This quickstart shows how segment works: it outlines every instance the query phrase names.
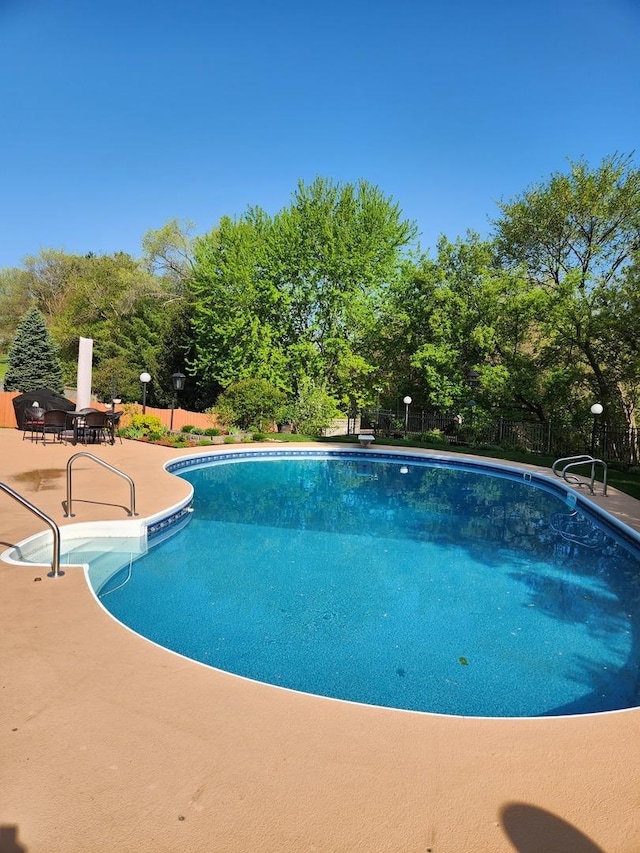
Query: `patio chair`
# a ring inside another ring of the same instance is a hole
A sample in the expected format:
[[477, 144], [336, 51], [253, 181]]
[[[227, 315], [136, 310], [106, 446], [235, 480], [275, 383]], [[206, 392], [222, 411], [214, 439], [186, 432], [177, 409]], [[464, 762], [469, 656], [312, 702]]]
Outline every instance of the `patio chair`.
[[115, 444], [116, 435], [119, 439], [122, 445], [122, 440], [121, 436], [117, 436], [117, 431], [119, 428], [120, 421], [124, 412], [122, 411], [117, 411], [113, 412], [106, 412], [107, 430], [110, 436], [110, 440], [111, 444]]
[[23, 430], [22, 440], [24, 440], [28, 432], [32, 441], [35, 436], [37, 441], [39, 435], [43, 435], [43, 418], [45, 411], [41, 406], [31, 406], [24, 409]]
[[62, 442], [67, 422], [67, 412], [62, 410], [50, 410], [45, 412], [44, 411], [42, 432], [43, 436], [43, 444], [47, 444], [47, 435], [53, 435], [53, 441]]
[[83, 419], [82, 430], [82, 438], [84, 444], [91, 443], [100, 443], [110, 440], [110, 429], [107, 423], [107, 417], [105, 412], [91, 411], [86, 414]]

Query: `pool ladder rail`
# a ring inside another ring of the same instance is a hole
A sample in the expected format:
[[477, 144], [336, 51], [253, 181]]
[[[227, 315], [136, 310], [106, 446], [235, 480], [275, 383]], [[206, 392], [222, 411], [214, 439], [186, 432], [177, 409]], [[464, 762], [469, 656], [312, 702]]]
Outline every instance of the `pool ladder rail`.
[[66, 507], [65, 517], [75, 517], [72, 508], [72, 467], [73, 463], [77, 458], [84, 457], [92, 460], [128, 482], [130, 490], [130, 507], [127, 511], [129, 516], [137, 516], [135, 501], [135, 485], [131, 477], [98, 457], [88, 452], [83, 451], [75, 454], [67, 461], [67, 484]]
[[56, 578], [64, 575], [64, 572], [60, 568], [61, 538], [59, 526], [47, 515], [20, 494], [4, 483], [0, 483], [0, 490], [3, 491], [48, 524], [52, 531], [53, 535], [53, 555], [51, 572], [47, 576]]
[[[4, 483], [0, 482], [0, 491], [3, 491], [50, 526], [53, 534], [53, 547], [52, 568], [49, 577], [59, 577], [65, 574], [60, 568], [61, 546], [61, 538], [60, 529], [56, 522], [23, 496]], [[135, 484], [130, 477], [118, 469], [92, 454], [87, 452], [79, 452], [69, 459], [67, 465], [67, 488], [65, 517], [74, 517], [72, 510], [72, 465], [75, 459], [82, 457], [86, 457], [94, 461], [127, 481], [130, 488], [130, 507], [127, 511], [128, 516], [137, 516], [135, 501]]]
[[[603, 497], [607, 495], [607, 482], [608, 468], [606, 463], [602, 460], [586, 454], [576, 456], [560, 458], [554, 461], [552, 468], [553, 473], [570, 484], [579, 486], [588, 485], [591, 494], [595, 495], [594, 482], [595, 484], [596, 466], [601, 465], [603, 470], [602, 493]], [[591, 465], [591, 469], [590, 478], [587, 482], [574, 474], [570, 474], [567, 472], [583, 465]]]

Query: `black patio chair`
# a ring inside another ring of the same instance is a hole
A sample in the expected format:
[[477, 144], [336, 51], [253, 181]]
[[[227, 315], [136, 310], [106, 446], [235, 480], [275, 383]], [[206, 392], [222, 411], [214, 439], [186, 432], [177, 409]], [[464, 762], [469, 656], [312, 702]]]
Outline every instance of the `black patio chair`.
[[23, 432], [22, 441], [28, 432], [31, 440], [35, 439], [37, 442], [39, 435], [44, 435], [43, 430], [44, 419], [45, 410], [39, 406], [31, 406], [24, 409]]
[[43, 413], [43, 444], [47, 444], [47, 435], [53, 436], [53, 442], [57, 441], [60, 442], [63, 440], [65, 429], [67, 425], [67, 412], [62, 410], [50, 410]]
[[123, 411], [116, 411], [114, 412], [106, 412], [107, 430], [110, 436], [110, 440], [111, 444], [115, 444], [116, 435], [122, 445], [122, 438], [117, 433], [121, 418], [124, 413]]
[[100, 443], [110, 440], [110, 431], [105, 412], [93, 411], [88, 413], [83, 417], [82, 430], [82, 438], [84, 444], [91, 443]]

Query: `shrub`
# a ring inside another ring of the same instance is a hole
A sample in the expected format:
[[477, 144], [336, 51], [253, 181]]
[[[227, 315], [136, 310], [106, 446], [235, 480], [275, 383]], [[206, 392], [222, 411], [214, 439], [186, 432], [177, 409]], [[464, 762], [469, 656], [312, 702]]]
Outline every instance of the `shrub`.
[[211, 427], [213, 428], [206, 428], [204, 431], [204, 435], [209, 436], [219, 436], [223, 434], [223, 430], [220, 430], [222, 429], [215, 427]]
[[264, 433], [260, 432], [254, 432], [252, 436], [253, 441], [265, 441], [267, 437], [268, 436]]
[[167, 431], [158, 416], [147, 414], [134, 414], [131, 418], [131, 425], [122, 430], [122, 434], [126, 437], [131, 438], [139, 438], [144, 437], [153, 441], [163, 437]]
[[232, 384], [219, 396], [214, 411], [220, 422], [226, 426], [236, 425], [243, 429], [254, 427], [261, 431], [271, 426], [275, 421], [284, 401], [284, 394], [265, 379], [246, 379]]
[[225, 444], [232, 444], [236, 443], [236, 438], [231, 435], [227, 435], [229, 436], [225, 436], [224, 441]]
[[181, 432], [184, 433], [190, 433], [196, 430], [195, 426], [191, 425], [183, 425], [181, 428]]
[[421, 442], [430, 443], [441, 443], [445, 442], [445, 437], [442, 431], [438, 428], [434, 429], [428, 430], [420, 434], [418, 438]]
[[206, 439], [202, 439], [197, 441], [197, 445], [200, 446], [211, 446], [212, 444], [211, 440]]
[[296, 400], [292, 405], [297, 432], [309, 435], [320, 435], [325, 428], [329, 426], [334, 419], [341, 416], [336, 400], [330, 396], [323, 384], [315, 384], [311, 379], [304, 377], [300, 384]]

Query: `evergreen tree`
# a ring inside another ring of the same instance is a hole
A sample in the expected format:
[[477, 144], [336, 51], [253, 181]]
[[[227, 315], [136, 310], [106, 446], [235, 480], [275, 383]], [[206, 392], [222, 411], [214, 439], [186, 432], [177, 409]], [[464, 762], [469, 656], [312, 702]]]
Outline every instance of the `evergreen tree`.
[[59, 393], [63, 390], [62, 370], [55, 345], [49, 333], [43, 316], [37, 308], [32, 307], [19, 323], [14, 341], [10, 348], [8, 357], [9, 367], [5, 377], [5, 390], [17, 390], [26, 392], [41, 388], [46, 388]]

